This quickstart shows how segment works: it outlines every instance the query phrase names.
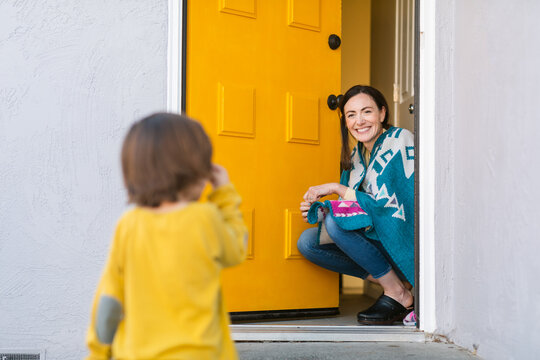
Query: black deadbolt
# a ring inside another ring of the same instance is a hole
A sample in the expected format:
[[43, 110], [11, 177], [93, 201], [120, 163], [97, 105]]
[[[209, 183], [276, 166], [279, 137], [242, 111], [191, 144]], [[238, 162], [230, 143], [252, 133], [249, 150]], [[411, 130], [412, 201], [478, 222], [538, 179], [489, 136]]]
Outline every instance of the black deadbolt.
[[328, 96], [327, 103], [328, 107], [332, 110], [336, 110], [343, 96], [344, 95], [339, 95], [337, 96], [332, 94]]
[[335, 50], [339, 48], [341, 44], [341, 40], [339, 36], [334, 34], [332, 34], [331, 36], [330, 34], [328, 41], [329, 47], [333, 50]]

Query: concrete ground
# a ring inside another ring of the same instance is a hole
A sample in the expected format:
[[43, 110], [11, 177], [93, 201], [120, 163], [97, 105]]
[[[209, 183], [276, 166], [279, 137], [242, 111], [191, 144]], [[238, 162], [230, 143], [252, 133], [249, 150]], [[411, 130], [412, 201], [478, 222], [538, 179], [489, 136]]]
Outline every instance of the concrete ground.
[[311, 360], [348, 360], [359, 359], [382, 360], [393, 359], [422, 360], [435, 360], [439, 359], [452, 360], [459, 360], [470, 359], [479, 360], [480, 358], [455, 345], [440, 343], [372, 342], [339, 343], [303, 342], [292, 343], [266, 342], [256, 343], [242, 342], [236, 344], [239, 354], [240, 360], [290, 360], [294, 359]]
[[[403, 359], [412, 360], [436, 360], [441, 359], [450, 360], [481, 359], [464, 349], [452, 344], [433, 342], [364, 342], [237, 342], [236, 346], [241, 360], [291, 360], [295, 359], [308, 360], [350, 360], [354, 359], [385, 360]], [[345, 326], [357, 325], [356, 314], [359, 310], [370, 306], [375, 300], [364, 295], [341, 295], [340, 300], [340, 314], [332, 317], [322, 318], [290, 319], [286, 320], [254, 322], [247, 322], [247, 324], [276, 325]], [[364, 327], [368, 329], [375, 329], [372, 327]], [[402, 327], [400, 323], [395, 324]]]

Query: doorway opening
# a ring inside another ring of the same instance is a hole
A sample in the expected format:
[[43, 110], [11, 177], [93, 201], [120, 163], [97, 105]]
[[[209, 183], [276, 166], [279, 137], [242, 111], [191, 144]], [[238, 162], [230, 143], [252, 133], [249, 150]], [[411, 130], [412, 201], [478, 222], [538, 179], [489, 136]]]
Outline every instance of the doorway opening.
[[[380, 90], [386, 98], [390, 108], [392, 125], [403, 128], [415, 133], [415, 115], [417, 87], [416, 77], [417, 52], [415, 46], [418, 42], [417, 36], [418, 31], [415, 25], [418, 21], [418, 11], [413, 0], [342, 0], [341, 90], [342, 94], [355, 84], [368, 84]], [[340, 314], [333, 317], [327, 317], [271, 321], [276, 325], [328, 325], [335, 326], [355, 324], [357, 311], [369, 307], [383, 292], [380, 286], [369, 281], [347, 275], [340, 274]], [[414, 298], [419, 299], [419, 291], [416, 285]], [[418, 248], [418, 239], [415, 239], [415, 247]], [[418, 258], [418, 252], [414, 255]]]
[[[393, 126], [404, 128], [415, 134], [415, 87], [416, 41], [415, 16], [417, 12], [414, 0], [342, 0], [342, 34], [343, 38], [341, 84], [343, 93], [352, 86], [358, 84], [368, 84], [381, 91], [389, 104], [391, 117], [390, 121]], [[365, 304], [370, 304], [382, 294], [382, 288], [373, 282], [342, 274], [340, 301], [348, 318], [353, 320], [354, 306], [358, 309], [365, 308]], [[418, 285], [415, 290], [418, 294]], [[414, 298], [418, 299], [417, 293]]]
[[[419, 20], [414, 21], [418, 14], [413, 0], [342, 0], [342, 8], [341, 89], [342, 93], [355, 84], [369, 84], [379, 89], [385, 96], [390, 106], [392, 125], [407, 128], [417, 134], [414, 130], [416, 114], [412, 115], [417, 105], [417, 101], [414, 97], [418, 85], [415, 81], [417, 50], [413, 45], [418, 43], [418, 32], [415, 26]], [[366, 307], [381, 293], [381, 289], [368, 282], [364, 282], [344, 275], [340, 282], [340, 316], [316, 319], [294, 320], [287, 322], [292, 325], [310, 322], [314, 324], [323, 320], [328, 325], [356, 325], [355, 313]], [[186, 110], [186, 58], [187, 22], [188, 0], [183, 0], [183, 5], [182, 58], [181, 93], [178, 103], [182, 104], [181, 109]], [[416, 164], [415, 171], [415, 198], [418, 193], [418, 168]], [[415, 239], [416, 257], [418, 263], [418, 239]], [[415, 223], [418, 219], [418, 209], [416, 204], [415, 213]], [[415, 297], [418, 301], [418, 285], [415, 289]], [[246, 12], [249, 16], [255, 15], [259, 8], [252, 13]], [[228, 90], [221, 90], [224, 94]], [[253, 99], [252, 92], [248, 92]], [[418, 265], [416, 273], [418, 278]]]

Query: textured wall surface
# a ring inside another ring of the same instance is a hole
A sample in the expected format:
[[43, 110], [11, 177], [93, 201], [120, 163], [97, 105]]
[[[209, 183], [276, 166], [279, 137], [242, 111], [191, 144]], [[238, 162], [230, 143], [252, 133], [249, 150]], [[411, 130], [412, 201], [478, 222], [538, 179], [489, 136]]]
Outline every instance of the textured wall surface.
[[437, 325], [446, 333], [450, 329], [454, 328], [455, 313], [454, 306], [454, 274], [455, 218], [455, 186], [454, 182], [455, 158], [455, 129], [454, 88], [455, 39], [454, 30], [454, 16], [455, 0], [437, 0], [435, 15], [436, 48], [435, 57], [435, 142], [436, 146], [435, 163], [435, 202], [434, 206], [435, 234], [435, 254], [436, 274], [435, 283], [437, 299], [436, 310]]
[[457, 343], [478, 350], [478, 354], [487, 359], [538, 359], [538, 340], [540, 336], [539, 307], [540, 245], [540, 150], [538, 137], [540, 133], [538, 82], [540, 78], [539, 60], [540, 56], [540, 3], [535, 1], [484, 0], [480, 1], [456, 0], [451, 2], [437, 0], [440, 36], [438, 43], [438, 74], [437, 163], [438, 202], [436, 206], [437, 222], [437, 269], [438, 323], [440, 330]]
[[126, 129], [134, 119], [154, 111], [166, 109], [167, 2], [154, 0], [97, 1], [35, 0], [0, 1], [0, 348], [20, 348], [47, 349], [48, 359], [76, 359], [85, 355], [84, 341], [92, 297], [108, 248], [116, 220], [126, 207], [119, 165], [119, 148]]

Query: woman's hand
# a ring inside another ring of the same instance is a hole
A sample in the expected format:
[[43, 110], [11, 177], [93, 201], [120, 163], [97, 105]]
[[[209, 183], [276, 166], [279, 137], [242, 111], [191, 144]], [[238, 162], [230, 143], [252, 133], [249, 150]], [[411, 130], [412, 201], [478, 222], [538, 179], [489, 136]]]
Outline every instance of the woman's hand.
[[216, 189], [221, 186], [229, 183], [230, 182], [227, 170], [222, 166], [216, 164], [212, 164], [211, 175], [210, 181], [214, 189]]
[[307, 219], [308, 210], [309, 210], [312, 203], [327, 195], [333, 194], [335, 193], [336, 185], [340, 185], [335, 183], [329, 183], [311, 187], [310, 187], [303, 197], [304, 201], [300, 205], [300, 209], [304, 222], [308, 222]]
[[300, 209], [303, 218], [306, 223], [307, 221], [307, 214], [309, 209], [313, 202], [314, 202], [325, 196], [333, 194], [337, 194], [342, 197], [346, 194], [347, 188], [343, 185], [336, 183], [328, 183], [324, 184], [310, 187], [303, 197], [304, 201], [300, 203]]
[[300, 203], [300, 209], [304, 222], [308, 223], [307, 218], [308, 210], [309, 210], [312, 203], [304, 201]]
[[310, 187], [306, 193], [304, 194], [303, 199], [307, 202], [312, 203], [327, 195], [336, 194], [341, 195], [338, 189], [343, 186], [339, 184], [335, 183], [329, 183]]

